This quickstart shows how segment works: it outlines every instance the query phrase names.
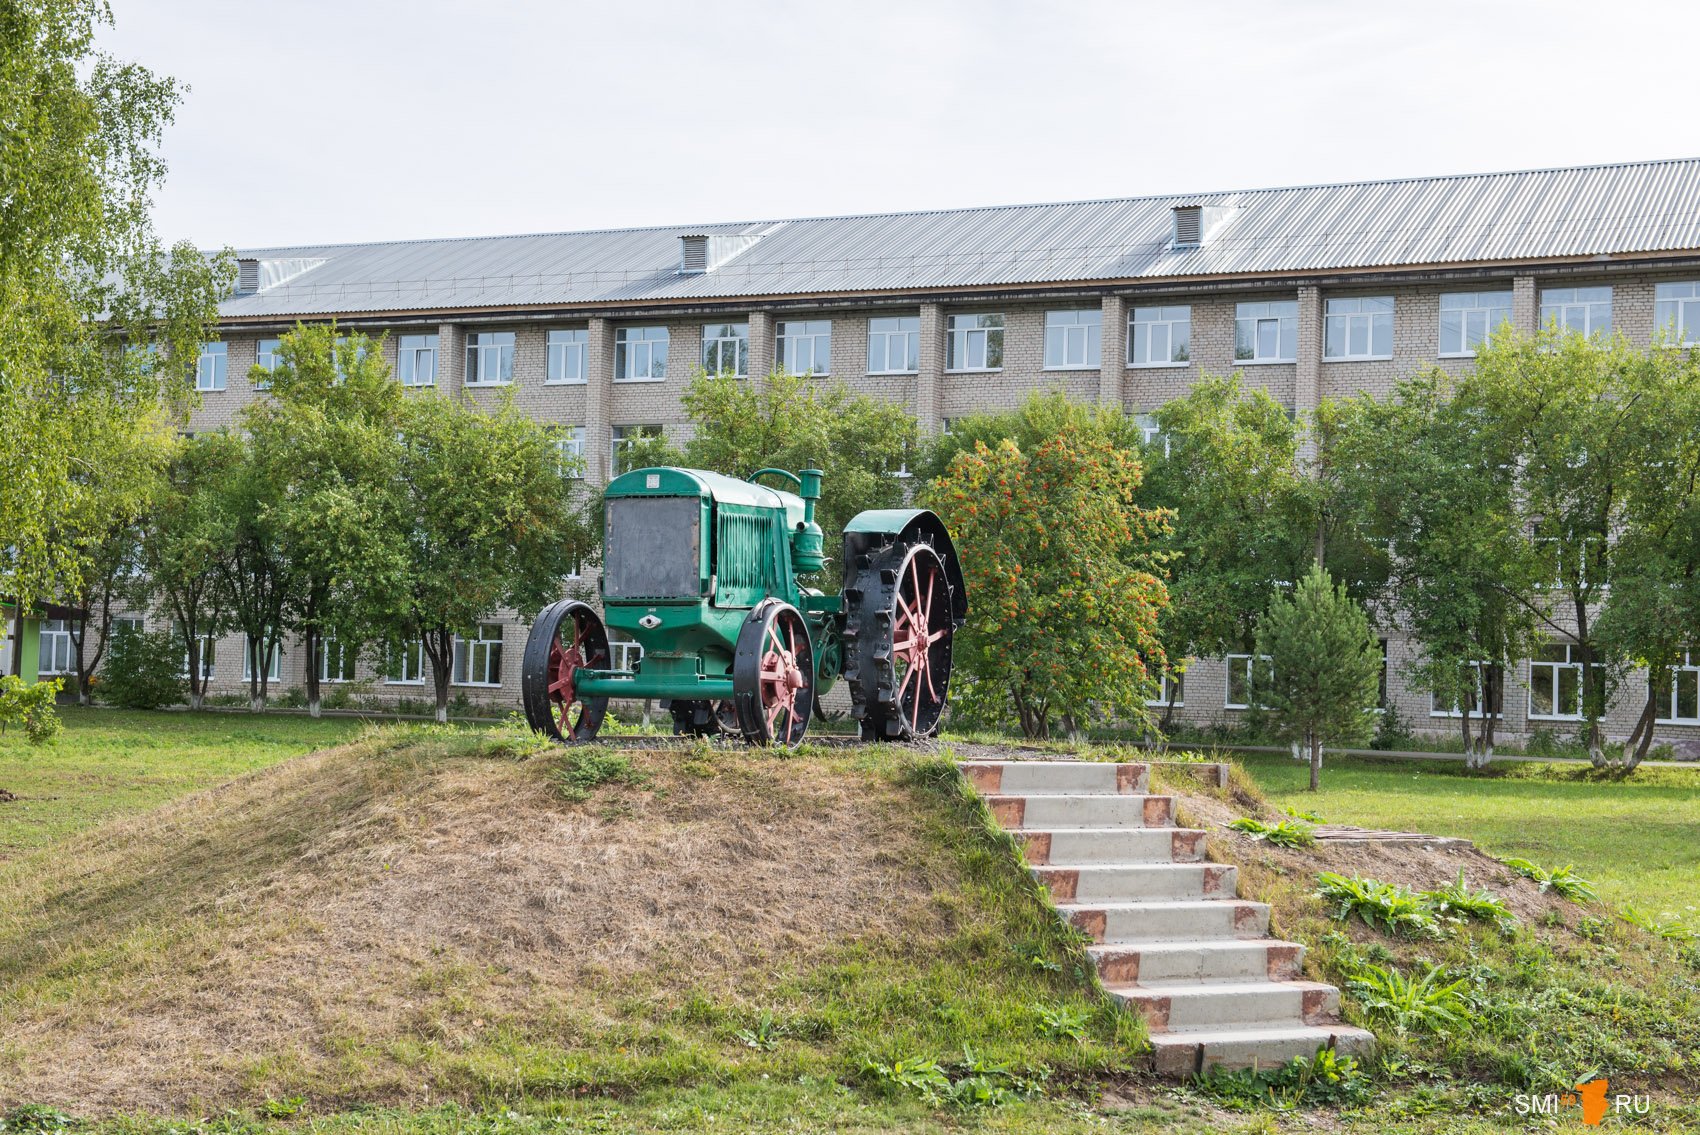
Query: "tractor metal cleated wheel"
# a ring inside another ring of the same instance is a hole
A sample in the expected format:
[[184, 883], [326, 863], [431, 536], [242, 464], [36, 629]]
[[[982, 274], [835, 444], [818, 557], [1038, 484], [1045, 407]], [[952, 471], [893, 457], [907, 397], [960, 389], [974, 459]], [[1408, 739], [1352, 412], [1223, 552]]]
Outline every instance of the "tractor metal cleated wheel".
[[846, 675], [863, 740], [902, 740], [929, 736], [937, 729], [947, 698], [955, 624], [950, 578], [938, 553], [928, 543], [894, 543], [858, 561], [854, 577], [845, 588], [846, 635]]
[[746, 740], [755, 744], [794, 747], [801, 742], [808, 726], [816, 692], [815, 662], [808, 625], [798, 610], [782, 600], [769, 598], [753, 609], [741, 628], [736, 645], [733, 670], [734, 702], [738, 724]]
[[533, 624], [522, 661], [522, 702], [530, 728], [555, 740], [576, 743], [592, 741], [600, 730], [607, 707], [607, 697], [584, 698], [577, 693], [576, 676], [581, 669], [607, 669], [610, 658], [609, 640], [602, 620], [591, 606], [574, 600], [562, 600], [545, 609]]

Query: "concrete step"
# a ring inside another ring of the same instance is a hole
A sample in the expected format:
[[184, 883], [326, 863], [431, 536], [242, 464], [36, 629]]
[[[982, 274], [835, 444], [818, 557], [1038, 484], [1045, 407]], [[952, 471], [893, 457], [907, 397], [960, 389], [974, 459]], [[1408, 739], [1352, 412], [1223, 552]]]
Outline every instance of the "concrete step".
[[988, 794], [985, 800], [1001, 826], [1010, 830], [1033, 828], [1041, 829], [1061, 827], [1090, 828], [1173, 827], [1173, 801], [1172, 797], [1135, 794], [1043, 794], [1029, 793], [1020, 795]]
[[1111, 994], [1143, 1015], [1150, 1032], [1333, 1023], [1338, 1019], [1339, 991], [1331, 985], [1306, 981], [1272, 981], [1266, 980], [1171, 982], [1107, 987]]
[[1065, 760], [1047, 761], [987, 761], [965, 762], [959, 765], [963, 773], [978, 792], [984, 795], [1017, 795], [1037, 793], [1064, 794], [1145, 794], [1149, 786], [1149, 765], [1141, 763], [1116, 763]]
[[1257, 939], [1166, 940], [1092, 944], [1086, 950], [1096, 963], [1102, 981], [1109, 987], [1170, 981], [1295, 980], [1299, 976], [1304, 947], [1297, 943], [1265, 938]]
[[1204, 854], [1204, 832], [1190, 829], [1167, 828], [1083, 828], [1070, 826], [1047, 829], [1024, 829], [1010, 832], [1023, 844], [1025, 858], [1030, 865], [1109, 865], [1202, 862]]
[[1268, 933], [1269, 908], [1266, 904], [1234, 899], [1162, 900], [1143, 902], [1055, 903], [1060, 913], [1097, 943], [1209, 940], [1214, 939], [1261, 938]]
[[1084, 902], [1125, 900], [1130, 898], [1165, 899], [1234, 898], [1237, 894], [1237, 867], [1212, 863], [1184, 863], [1160, 862], [1137, 864], [1055, 865], [1033, 868], [1035, 877], [1047, 887], [1052, 902]]
[[1192, 1076], [1215, 1066], [1231, 1069], [1254, 1067], [1265, 1068], [1281, 1065], [1297, 1057], [1313, 1057], [1320, 1048], [1332, 1048], [1343, 1056], [1364, 1057], [1374, 1050], [1374, 1034], [1345, 1024], [1297, 1025], [1155, 1032], [1150, 1035], [1157, 1074], [1175, 1077]]

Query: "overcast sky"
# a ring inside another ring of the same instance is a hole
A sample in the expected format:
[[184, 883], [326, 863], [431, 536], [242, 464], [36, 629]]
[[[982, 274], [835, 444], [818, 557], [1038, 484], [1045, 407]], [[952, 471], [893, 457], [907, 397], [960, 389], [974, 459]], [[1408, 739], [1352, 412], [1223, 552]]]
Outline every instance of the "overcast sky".
[[106, 48], [190, 85], [164, 147], [171, 171], [156, 210], [162, 236], [237, 247], [621, 227], [1156, 194], [1700, 155], [1700, 82], [1693, 64], [1700, 6], [1680, 0], [1440, 0], [1389, 5], [1358, 0], [1075, 0], [834, 0], [555, 0], [112, 0], [118, 27], [103, 37]]

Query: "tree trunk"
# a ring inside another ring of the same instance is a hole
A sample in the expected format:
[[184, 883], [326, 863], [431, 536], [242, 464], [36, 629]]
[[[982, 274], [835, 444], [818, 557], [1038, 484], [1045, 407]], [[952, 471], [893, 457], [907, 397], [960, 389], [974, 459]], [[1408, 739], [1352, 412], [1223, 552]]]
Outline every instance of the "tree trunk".
[[1633, 733], [1624, 745], [1623, 756], [1623, 763], [1626, 770], [1634, 770], [1646, 756], [1652, 740], [1656, 715], [1656, 698], [1650, 691]]
[[1475, 769], [1475, 764], [1473, 741], [1470, 727], [1471, 715], [1471, 709], [1467, 698], [1460, 698], [1459, 703], [1464, 765], [1468, 769]]
[[322, 663], [323, 639], [317, 627], [309, 625], [303, 630], [303, 642], [307, 654], [305, 685], [307, 705], [310, 717], [318, 719], [321, 715], [321, 701], [320, 672]]
[[1313, 733], [1309, 738], [1310, 756], [1310, 774], [1309, 791], [1314, 792], [1319, 791], [1319, 783], [1323, 752], [1323, 748], [1319, 736]]
[[446, 724], [448, 720], [448, 707], [453, 648], [453, 631], [438, 629], [424, 633], [422, 637], [426, 654], [432, 665], [435, 705], [434, 720], [440, 724]]

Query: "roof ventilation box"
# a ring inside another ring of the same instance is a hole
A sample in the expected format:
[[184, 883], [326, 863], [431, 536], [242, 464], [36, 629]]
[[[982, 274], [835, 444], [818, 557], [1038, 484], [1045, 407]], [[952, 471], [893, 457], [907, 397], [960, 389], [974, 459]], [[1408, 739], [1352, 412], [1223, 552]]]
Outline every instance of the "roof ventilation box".
[[237, 295], [250, 295], [260, 290], [260, 261], [255, 258], [242, 258], [237, 261], [238, 272], [236, 289]]
[[681, 262], [679, 270], [681, 274], [699, 274], [708, 271], [708, 249], [709, 237], [705, 235], [684, 235], [680, 237], [681, 243]]
[[1231, 212], [1231, 208], [1225, 206], [1182, 205], [1173, 207], [1174, 222], [1172, 244], [1175, 248], [1194, 248], [1205, 244], [1212, 232]]

